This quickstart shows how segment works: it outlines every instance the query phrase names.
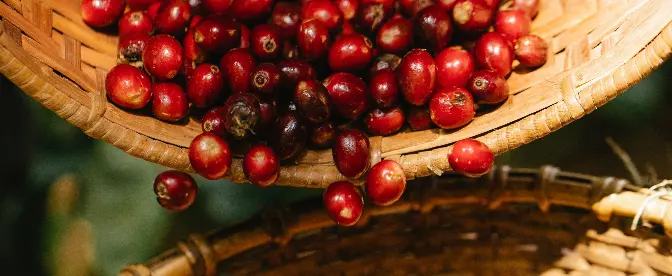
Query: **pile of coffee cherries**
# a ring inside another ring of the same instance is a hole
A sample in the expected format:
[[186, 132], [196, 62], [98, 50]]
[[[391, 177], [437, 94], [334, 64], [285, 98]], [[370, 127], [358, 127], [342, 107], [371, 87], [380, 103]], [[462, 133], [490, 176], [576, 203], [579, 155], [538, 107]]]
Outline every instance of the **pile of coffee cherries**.
[[[496, 106], [506, 100], [509, 94], [507, 79], [515, 60], [522, 66], [533, 68], [545, 64], [548, 52], [546, 41], [530, 33], [532, 20], [538, 11], [538, 0], [518, 0], [502, 3], [498, 0], [311, 0], [282, 1], [263, 0], [83, 0], [81, 5], [82, 19], [92, 27], [101, 28], [116, 25], [119, 38], [118, 65], [111, 69], [105, 83], [109, 99], [120, 108], [144, 112], [169, 123], [184, 122], [188, 114], [201, 119], [203, 133], [194, 138], [189, 149], [189, 159], [194, 170], [206, 179], [220, 179], [228, 173], [234, 151], [245, 149], [242, 168], [250, 183], [265, 187], [277, 182], [281, 164], [290, 164], [307, 149], [331, 148], [335, 165], [347, 179], [365, 178], [364, 194], [376, 205], [390, 205], [400, 198], [406, 186], [405, 172], [396, 161], [386, 160], [371, 166], [369, 136], [391, 135], [405, 128], [416, 131], [437, 127], [448, 130], [461, 128], [472, 121], [479, 106]], [[355, 224], [362, 213], [364, 202], [359, 190], [349, 180], [330, 184], [324, 193], [324, 203], [331, 217], [342, 226]], [[184, 210], [193, 203], [198, 189], [193, 178], [185, 173], [168, 170], [157, 177], [154, 186], [160, 204], [168, 210]], [[452, 168], [473, 178], [487, 173], [493, 165], [493, 152], [484, 144], [472, 138], [456, 142], [447, 158]]]

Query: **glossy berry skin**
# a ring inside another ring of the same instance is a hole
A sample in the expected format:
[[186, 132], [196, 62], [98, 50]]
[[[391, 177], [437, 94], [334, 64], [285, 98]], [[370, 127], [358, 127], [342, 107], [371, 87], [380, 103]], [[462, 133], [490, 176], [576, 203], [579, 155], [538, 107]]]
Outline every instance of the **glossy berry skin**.
[[261, 187], [267, 187], [275, 183], [279, 175], [280, 167], [278, 159], [270, 147], [262, 145], [255, 145], [247, 152], [243, 159], [243, 170], [247, 180], [251, 183]]
[[394, 71], [389, 69], [385, 69], [372, 74], [369, 84], [371, 97], [376, 105], [383, 108], [388, 108], [393, 106], [397, 101], [399, 97], [399, 84], [397, 75]]
[[233, 0], [229, 10], [228, 14], [232, 16], [238, 20], [245, 21], [253, 20], [262, 18], [266, 15], [271, 12], [275, 0]]
[[469, 81], [466, 87], [469, 92], [471, 92], [476, 101], [488, 104], [495, 104], [503, 102], [508, 98], [509, 92], [509, 87], [507, 81], [493, 71], [485, 70], [475, 72]]
[[250, 78], [252, 90], [254, 92], [258, 95], [264, 97], [273, 97], [277, 92], [280, 87], [281, 83], [281, 71], [275, 64], [271, 63], [260, 63], [256, 68], [252, 74], [251, 78]]
[[259, 137], [267, 137], [278, 117], [277, 112], [277, 103], [275, 99], [265, 99], [261, 98], [259, 102], [260, 112], [259, 119], [255, 133]]
[[413, 42], [413, 25], [411, 21], [402, 17], [400, 18], [393, 18], [386, 22], [379, 30], [376, 37], [376, 44], [377, 48], [384, 52], [400, 54], [405, 52]]
[[510, 9], [512, 10], [507, 10], [501, 11], [496, 15], [495, 20], [495, 31], [507, 37], [514, 43], [518, 38], [530, 34], [532, 22], [531, 19], [524, 11]]
[[294, 158], [305, 148], [308, 136], [308, 132], [306, 124], [301, 119], [297, 113], [293, 111], [289, 111], [278, 118], [273, 127], [272, 131], [269, 135], [274, 138], [269, 140], [269, 142], [274, 150], [277, 154], [278, 158], [282, 161]]
[[147, 8], [146, 12], [150, 17], [153, 20], [155, 20], [158, 13], [158, 11], [161, 6], [163, 2], [161, 1], [158, 1], [151, 3]]
[[406, 101], [413, 105], [420, 106], [424, 105], [430, 98], [436, 86], [436, 66], [433, 58], [427, 51], [420, 49], [415, 49], [408, 52], [397, 69], [401, 91]]
[[306, 3], [302, 6], [301, 17], [303, 20], [316, 19], [323, 23], [325, 27], [331, 30], [335, 28], [341, 24], [343, 20], [342, 15], [340, 11], [336, 5], [332, 1], [326, 0], [311, 0], [310, 2]]
[[475, 61], [470, 52], [458, 47], [451, 47], [445, 49], [438, 54], [435, 59], [437, 70], [437, 84], [439, 88], [444, 88], [453, 86], [460, 87], [464, 87], [475, 70]]
[[210, 13], [218, 15], [224, 15], [229, 9], [233, 1], [234, 0], [203, 0], [203, 5]]
[[289, 40], [285, 40], [283, 43], [282, 56], [281, 54], [282, 60], [288, 61], [291, 60], [299, 60], [300, 58], [300, 53], [297, 45]]
[[352, 35], [342, 35], [335, 40], [328, 53], [328, 59], [329, 65], [332, 71], [341, 72], [355, 72], [364, 69], [369, 65], [373, 58], [373, 46], [370, 40], [362, 35], [354, 34]]
[[91, 27], [100, 28], [109, 26], [117, 22], [122, 15], [124, 8], [124, 0], [83, 0], [80, 7], [82, 20]]
[[295, 90], [293, 99], [299, 112], [309, 121], [312, 123], [320, 123], [324, 122], [330, 118], [331, 111], [331, 102], [328, 91], [322, 84], [315, 80], [307, 80], [305, 81], [300, 81]]
[[212, 133], [202, 133], [194, 138], [191, 143], [189, 149], [189, 158], [192, 168], [199, 174], [205, 178], [211, 180], [215, 180], [220, 179], [226, 175], [230, 167], [232, 160], [232, 155], [228, 143], [223, 139]]
[[285, 61], [281, 62], [278, 66], [281, 72], [282, 76], [283, 87], [286, 89], [294, 89], [300, 80], [310, 80], [316, 78], [316, 73], [314, 69], [310, 63], [304, 61], [294, 60], [289, 61]]
[[494, 13], [492, 8], [483, 0], [457, 0], [453, 9], [452, 16], [457, 27], [468, 32], [475, 32], [485, 30], [491, 25]]
[[351, 179], [357, 179], [366, 173], [370, 166], [370, 144], [369, 139], [366, 134], [359, 130], [355, 129], [351, 129], [347, 130], [342, 130], [337, 136], [332, 149], [333, 160], [339, 172], [344, 176]]
[[240, 25], [241, 31], [241, 36], [240, 43], [238, 48], [242, 48], [247, 49], [245, 48], [250, 48], [251, 40], [251, 32], [249, 28], [244, 25]]
[[360, 6], [355, 17], [355, 21], [359, 27], [361, 31], [367, 34], [375, 34], [379, 28], [383, 25], [392, 14], [392, 10], [383, 8], [385, 7], [381, 4], [375, 3], [368, 3]]
[[112, 101], [112, 102], [121, 107], [131, 109], [140, 109], [147, 105], [152, 96], [151, 91], [151, 82], [148, 76], [137, 68], [127, 64], [119, 64], [112, 68], [106, 77], [105, 86], [108, 96]]
[[158, 0], [126, 0], [125, 3], [132, 9], [136, 10], [140, 10], [148, 8], [151, 4], [158, 2], [161, 2]]
[[226, 135], [226, 130], [224, 126], [225, 116], [225, 110], [223, 106], [218, 106], [220, 107], [215, 107], [207, 111], [204, 115], [202, 119], [202, 131], [208, 133], [212, 133], [220, 137], [224, 138]]
[[185, 63], [194, 63], [193, 66], [203, 63], [207, 57], [207, 53], [195, 42], [194, 35], [194, 30], [193, 28], [188, 31], [183, 40], [182, 47], [183, 45], [183, 58]]
[[301, 21], [300, 17], [301, 13], [301, 5], [291, 2], [278, 2], [274, 7], [268, 24], [275, 26], [278, 32], [283, 39], [293, 38], [298, 31]]
[[475, 113], [474, 99], [468, 91], [462, 88], [454, 87], [440, 89], [432, 98], [429, 104], [430, 116], [433, 122], [442, 129], [455, 129], [466, 125], [473, 120]]
[[152, 86], [152, 110], [155, 117], [161, 120], [169, 122], [176, 122], [182, 120], [187, 115], [189, 108], [189, 102], [181, 86], [175, 83], [167, 82], [155, 83]]
[[157, 196], [157, 200], [162, 207], [170, 211], [181, 211], [185, 210], [193, 204], [198, 192], [198, 187], [193, 177], [186, 173], [174, 170], [171, 170], [160, 173], [155, 179], [153, 186], [154, 191]]
[[277, 59], [280, 56], [282, 48], [280, 35], [274, 27], [270, 25], [263, 24], [257, 26], [252, 29], [250, 36], [250, 47], [252, 51], [260, 60], [269, 61]]
[[465, 139], [455, 143], [450, 151], [448, 155], [448, 159], [451, 166], [455, 171], [469, 177], [478, 177], [487, 174], [492, 168], [494, 164], [494, 157], [493, 153], [489, 147], [480, 141], [473, 139]]
[[207, 108], [213, 105], [216, 101], [222, 97], [224, 85], [222, 73], [218, 67], [214, 65], [206, 63], [204, 63], [197, 66], [187, 78], [186, 91], [190, 101], [198, 108]]
[[382, 54], [374, 59], [374, 60], [368, 73], [372, 75], [379, 71], [386, 70], [396, 70], [400, 63], [402, 59], [400, 57], [393, 54]]
[[434, 127], [434, 125], [431, 119], [430, 113], [429, 109], [424, 107], [413, 106], [409, 109], [407, 121], [412, 131], [420, 131], [430, 129]]
[[354, 18], [360, 5], [359, 0], [334, 0], [335, 5], [339, 8], [343, 17], [346, 21], [351, 19]]
[[368, 95], [366, 83], [360, 78], [350, 73], [341, 73], [335, 73], [325, 79], [323, 83], [329, 93], [332, 102], [336, 110], [342, 117], [350, 119], [355, 119], [364, 113], [368, 107]]
[[348, 181], [340, 181], [330, 184], [323, 194], [323, 203], [331, 219], [339, 225], [344, 226], [351, 226], [356, 224], [359, 220], [363, 212], [364, 206], [363, 198], [357, 188], [353, 184]]
[[398, 107], [392, 107], [394, 108], [384, 109], [377, 108], [372, 110], [367, 116], [365, 120], [366, 127], [368, 132], [373, 135], [387, 136], [395, 133], [400, 130], [403, 125], [405, 121], [405, 117], [403, 111]]
[[324, 56], [328, 52], [330, 40], [328, 29], [319, 21], [315, 19], [310, 19], [312, 20], [303, 21], [299, 27], [297, 38], [297, 43], [302, 57], [311, 60], [315, 60]]
[[222, 71], [223, 78], [231, 93], [237, 93], [250, 92], [251, 90], [250, 78], [256, 67], [256, 63], [255, 59], [248, 49], [237, 48], [229, 51], [222, 58], [220, 62], [220, 68]]
[[253, 134], [256, 127], [260, 120], [260, 105], [258, 99], [253, 94], [247, 93], [237, 93], [230, 96], [224, 104], [225, 116], [224, 126], [229, 134], [234, 138], [241, 139], [246, 137], [251, 134]]
[[398, 201], [403, 194], [406, 187], [406, 179], [403, 167], [396, 162], [391, 160], [384, 160], [373, 166], [367, 175], [365, 186], [365, 193], [370, 200], [375, 204], [381, 206], [388, 206]]
[[535, 18], [538, 13], [539, 9], [539, 0], [514, 0], [511, 6], [512, 9], [515, 9], [523, 11], [531, 18]]
[[514, 51], [509, 40], [502, 35], [494, 32], [490, 32], [483, 35], [476, 43], [473, 50], [476, 62], [480, 68], [494, 71], [504, 78], [511, 72], [514, 58]]
[[178, 41], [170, 35], [160, 34], [150, 38], [144, 50], [143, 51], [142, 58], [144, 66], [147, 72], [159, 80], [167, 80], [175, 77], [183, 65], [182, 47]]
[[148, 43], [150, 38], [147, 34], [141, 33], [133, 33], [120, 37], [119, 40], [118, 50], [119, 54], [119, 60], [123, 63], [133, 62], [141, 60], [143, 51]]
[[185, 28], [187, 27], [192, 15], [191, 10], [191, 6], [187, 0], [166, 0], [160, 6], [154, 19], [155, 25], [158, 32], [180, 37], [185, 33]]
[[336, 129], [331, 122], [327, 122], [317, 125], [315, 125], [312, 127], [309, 139], [310, 143], [313, 147], [320, 148], [330, 148], [333, 144], [336, 137]]
[[426, 8], [435, 4], [435, 0], [411, 0], [412, 2], [407, 10], [409, 12], [407, 12], [411, 17], [412, 18], [416, 17], [419, 12]]
[[417, 41], [421, 46], [425, 47], [432, 52], [436, 52], [441, 50], [446, 47], [451, 40], [453, 31], [451, 19], [447, 12], [437, 5], [433, 5], [420, 11], [414, 20], [414, 33]]
[[215, 17], [208, 17], [202, 20], [194, 27], [193, 38], [197, 45], [207, 52], [215, 54], [222, 54], [239, 45], [241, 41], [241, 25], [224, 17], [213, 16]]
[[548, 45], [545, 40], [538, 36], [534, 35], [529, 35], [519, 38], [516, 43], [514, 49], [515, 56], [522, 65], [530, 67], [537, 67], [541, 66], [546, 63], [548, 56]]
[[144, 12], [138, 11], [133, 11], [124, 14], [119, 21], [118, 26], [118, 33], [119, 37], [123, 37], [129, 35], [129, 34], [140, 33], [148, 35], [152, 34], [154, 30], [153, 22], [151, 18]]

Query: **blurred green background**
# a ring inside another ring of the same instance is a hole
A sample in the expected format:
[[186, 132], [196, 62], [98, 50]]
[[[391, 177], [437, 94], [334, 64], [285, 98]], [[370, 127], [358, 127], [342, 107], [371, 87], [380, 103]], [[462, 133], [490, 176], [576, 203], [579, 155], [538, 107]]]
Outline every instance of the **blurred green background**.
[[[0, 249], [0, 264], [8, 275], [115, 275], [127, 263], [143, 262], [170, 247], [191, 232], [200, 232], [241, 222], [265, 207], [319, 195], [322, 191], [293, 188], [277, 188], [261, 189], [251, 185], [232, 184], [226, 181], [207, 181], [198, 177], [200, 192], [195, 206], [182, 213], [167, 213], [156, 203], [152, 188], [153, 178], [164, 168], [133, 157], [105, 143], [93, 140], [18, 90], [4, 78], [0, 76], [0, 113], [3, 117], [0, 139]], [[498, 157], [497, 163], [521, 167], [538, 167], [545, 164], [553, 164], [565, 170], [597, 175], [630, 176], [620, 160], [605, 142], [605, 137], [611, 137], [627, 151], [640, 171], [648, 175], [655, 171], [659, 178], [670, 177], [671, 132], [672, 114], [671, 110], [672, 98], [668, 93], [672, 87], [672, 63], [667, 63], [627, 93], [582, 119], [544, 138]]]

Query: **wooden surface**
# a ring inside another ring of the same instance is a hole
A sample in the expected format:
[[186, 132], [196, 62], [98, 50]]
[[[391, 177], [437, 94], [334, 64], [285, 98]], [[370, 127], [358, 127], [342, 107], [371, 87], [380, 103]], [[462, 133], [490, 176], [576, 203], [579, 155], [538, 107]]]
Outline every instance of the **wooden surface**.
[[[498, 155], [546, 135], [594, 110], [635, 84], [669, 57], [672, 43], [672, 15], [669, 11], [672, 0], [542, 0], [540, 12], [533, 25], [533, 32], [548, 40], [552, 50], [549, 63], [529, 73], [519, 67], [509, 79], [512, 95], [506, 103], [496, 110], [478, 117], [469, 125], [456, 131], [431, 130], [418, 132], [404, 132], [388, 137], [371, 137], [373, 163], [385, 159], [397, 160], [403, 166], [409, 179], [439, 174], [450, 170], [446, 157], [452, 143], [470, 136], [487, 143]], [[79, 1], [33, 0], [6, 0], [0, 3], [0, 72], [38, 101], [95, 139], [101, 139], [139, 158], [185, 171], [191, 171], [186, 149], [193, 137], [200, 133], [200, 123], [192, 118], [185, 124], [168, 124], [145, 115], [123, 111], [107, 101], [103, 85], [105, 74], [115, 64], [117, 38], [94, 30], [86, 26], [79, 17]], [[314, 151], [307, 153], [293, 165], [283, 166], [278, 184], [306, 187], [323, 187], [342, 178], [333, 165], [330, 151]], [[235, 182], [245, 182], [240, 160], [235, 159], [228, 177]]]
[[[547, 166], [537, 170], [500, 167], [478, 181], [453, 175], [415, 180], [398, 203], [388, 207], [367, 206], [360, 222], [353, 227], [338, 227], [330, 220], [319, 199], [287, 206], [272, 206], [258, 216], [240, 225], [203, 234], [193, 234], [174, 248], [144, 264], [129, 265], [120, 272], [124, 276], [256, 275], [546, 275], [672, 275], [671, 229], [672, 216], [659, 221], [659, 214], [672, 214], [672, 202], [668, 199], [653, 200], [642, 216], [654, 228], [641, 226], [635, 231], [629, 231], [631, 218], [641, 205], [641, 201], [630, 199], [646, 197], [649, 191], [633, 186], [626, 180], [569, 173]], [[591, 208], [603, 222], [589, 212]]]

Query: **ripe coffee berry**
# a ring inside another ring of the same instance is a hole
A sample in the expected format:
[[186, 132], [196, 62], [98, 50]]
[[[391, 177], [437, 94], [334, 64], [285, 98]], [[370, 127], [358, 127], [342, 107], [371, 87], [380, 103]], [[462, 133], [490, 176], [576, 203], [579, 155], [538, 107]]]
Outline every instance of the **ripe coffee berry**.
[[148, 42], [150, 37], [146, 34], [142, 33], [134, 33], [123, 36], [119, 38], [119, 62], [123, 63], [135, 62], [142, 59], [142, 54]]
[[355, 19], [361, 31], [367, 34], [375, 34], [378, 29], [384, 24], [391, 15], [392, 11], [391, 9], [385, 9], [382, 4], [374, 3], [369, 3], [359, 6]]
[[223, 138], [226, 136], [225, 119], [225, 111], [224, 107], [220, 106], [219, 107], [215, 107], [211, 109], [205, 113], [202, 119], [202, 128], [203, 132], [213, 133], [218, 136]]
[[487, 4], [485, 0], [457, 0], [452, 12], [453, 19], [457, 27], [465, 31], [472, 32], [481, 31], [486, 29], [490, 26], [493, 16], [493, 9]]
[[368, 96], [366, 83], [360, 78], [350, 73], [344, 73], [343, 72], [333, 74], [325, 79], [323, 83], [329, 93], [330, 98], [337, 112], [345, 118], [354, 119], [358, 117], [364, 113], [368, 107]]
[[195, 137], [192, 141], [189, 148], [189, 159], [192, 166], [195, 171], [206, 179], [215, 180], [219, 179], [225, 176], [232, 162], [232, 155], [228, 143], [223, 139], [212, 133], [204, 133]]
[[470, 79], [466, 87], [469, 92], [471, 92], [477, 102], [482, 102], [488, 104], [495, 104], [503, 102], [508, 98], [509, 92], [509, 87], [507, 81], [493, 71], [485, 70], [474, 73]]
[[250, 47], [253, 53], [261, 60], [268, 61], [277, 59], [281, 53], [281, 40], [280, 36], [274, 26], [264, 24], [256, 26], [251, 32], [250, 37]]
[[430, 98], [436, 86], [436, 66], [433, 58], [427, 51], [419, 49], [414, 49], [405, 55], [401, 63], [397, 69], [401, 91], [406, 101], [413, 105], [420, 106], [424, 105]]
[[434, 127], [433, 123], [431, 119], [429, 109], [424, 107], [412, 106], [409, 111], [408, 118], [408, 122], [411, 130], [416, 131], [426, 130]]
[[334, 2], [341, 12], [342, 13], [345, 20], [346, 21], [350, 20], [355, 17], [356, 14], [359, 6], [360, 5], [359, 0], [336, 0], [332, 2]]
[[124, 8], [124, 0], [83, 0], [81, 3], [81, 15], [84, 22], [90, 26], [100, 28], [109, 26], [117, 22], [122, 15]]
[[341, 181], [330, 184], [323, 194], [323, 203], [331, 219], [338, 224], [344, 226], [352, 226], [358, 222], [363, 212], [364, 204], [363, 198], [357, 188], [351, 183], [347, 181]]
[[105, 86], [108, 96], [112, 101], [112, 102], [121, 107], [131, 109], [141, 109], [150, 101], [152, 96], [151, 91], [151, 82], [148, 76], [137, 68], [127, 64], [119, 64], [112, 68], [106, 77]]
[[367, 67], [373, 58], [373, 46], [370, 40], [362, 35], [355, 34], [351, 35], [342, 35], [337, 38], [329, 49], [328, 56], [329, 67], [335, 72], [355, 72], [363, 69]]
[[373, 74], [369, 82], [371, 96], [375, 104], [383, 108], [387, 108], [391, 107], [396, 103], [399, 96], [399, 85], [397, 75], [394, 71], [389, 69], [385, 69], [377, 72]]
[[437, 83], [439, 88], [445, 88], [455, 86], [464, 88], [475, 69], [475, 62], [473, 56], [467, 51], [458, 47], [451, 47], [445, 49], [438, 54], [435, 59], [437, 68]]
[[232, 137], [240, 139], [244, 138], [254, 132], [256, 126], [260, 120], [260, 107], [258, 99], [253, 94], [247, 93], [237, 93], [230, 96], [225, 103], [224, 107], [225, 113], [225, 127], [227, 131]]
[[266, 138], [268, 139], [268, 133], [270, 133], [272, 128], [274, 124], [277, 119], [277, 103], [275, 99], [265, 99], [261, 98], [259, 102], [260, 111], [259, 122], [257, 122], [257, 127], [255, 133], [257, 137]]
[[156, 118], [169, 122], [176, 122], [184, 118], [187, 114], [189, 107], [189, 102], [181, 86], [175, 83], [167, 82], [162, 83], [154, 83], [152, 86], [152, 111]]
[[296, 34], [299, 28], [299, 24], [301, 24], [300, 16], [301, 14], [301, 7], [298, 3], [288, 2], [277, 2], [273, 10], [271, 15], [270, 24], [274, 25], [283, 39], [293, 38]]
[[499, 74], [500, 76], [505, 77], [511, 72], [514, 58], [514, 51], [511, 42], [502, 35], [498, 33], [491, 32], [483, 35], [475, 44], [474, 51], [475, 58], [477, 65], [483, 69], [489, 69]]
[[279, 162], [276, 156], [273, 152], [271, 148], [261, 145], [254, 146], [248, 151], [243, 159], [243, 169], [246, 177], [250, 183], [263, 187], [267, 187], [273, 184], [278, 179], [280, 167]]
[[384, 160], [373, 166], [367, 175], [365, 186], [365, 191], [368, 198], [375, 204], [381, 206], [388, 206], [399, 200], [402, 196], [406, 186], [406, 178], [402, 167], [397, 162], [390, 160]]
[[326, 122], [318, 125], [315, 125], [312, 127], [309, 139], [312, 146], [318, 148], [328, 148], [332, 146], [336, 136], [336, 130], [331, 122]]
[[388, 69], [394, 71], [395, 71], [401, 62], [402, 59], [400, 57], [393, 54], [383, 54], [375, 58], [373, 62], [369, 71], [370, 74], [375, 74], [376, 72]]
[[152, 19], [144, 12], [138, 11], [134, 11], [132, 12], [128, 12], [123, 15], [119, 21], [118, 28], [118, 33], [119, 37], [123, 37], [129, 35], [129, 34], [140, 33], [147, 35], [151, 35], [154, 30]]
[[229, 9], [233, 1], [234, 0], [203, 0], [203, 4], [208, 11], [214, 14], [220, 15], [224, 15]]
[[328, 29], [319, 21], [315, 19], [303, 21], [299, 27], [297, 38], [297, 44], [301, 52], [301, 54], [304, 58], [314, 60], [323, 57], [327, 52], [330, 41]]
[[187, 0], [165, 0], [158, 9], [156, 16], [153, 18], [158, 32], [180, 37], [183, 35], [191, 17], [191, 7]]
[[310, 80], [316, 78], [316, 73], [314, 69], [310, 63], [304, 61], [293, 60], [281, 62], [278, 66], [281, 71], [283, 86], [286, 89], [294, 89], [300, 80]]
[[512, 5], [511, 8], [524, 11], [530, 18], [534, 18], [538, 14], [539, 8], [539, 0], [514, 0]]
[[413, 25], [411, 21], [402, 17], [398, 18], [393, 18], [383, 24], [378, 32], [376, 38], [376, 45], [380, 50], [384, 52], [402, 54], [409, 48], [413, 41]]
[[480, 141], [473, 139], [466, 139], [456, 142], [453, 146], [448, 155], [448, 159], [451, 166], [455, 171], [469, 177], [479, 177], [489, 172], [492, 168], [494, 164], [494, 156], [490, 148]]
[[429, 104], [430, 116], [433, 122], [438, 126], [444, 129], [454, 129], [464, 126], [473, 120], [475, 113], [475, 109], [473, 97], [469, 92], [462, 88], [454, 87], [440, 89], [432, 98]]
[[234, 0], [229, 8], [228, 14], [234, 17], [238, 20], [243, 21], [249, 21], [254, 20], [261, 19], [270, 12], [275, 0]]
[[171, 211], [183, 211], [193, 204], [197, 195], [198, 189], [196, 182], [189, 174], [174, 170], [173, 170], [163, 172], [156, 177], [153, 185], [154, 191], [157, 196], [157, 200], [162, 207]]
[[312, 123], [322, 123], [329, 119], [330, 115], [331, 102], [328, 91], [322, 84], [315, 80], [309, 80], [305, 81], [300, 81], [295, 89], [293, 98], [299, 112], [308, 120]]
[[302, 5], [302, 15], [301, 17], [303, 20], [316, 19], [322, 22], [324, 26], [331, 30], [340, 25], [343, 21], [341, 13], [337, 6], [333, 2], [329, 0], [312, 0]]
[[275, 123], [270, 134], [273, 138], [269, 142], [281, 161], [290, 159], [298, 155], [305, 147], [308, 136], [307, 126], [295, 111], [288, 111], [287, 113], [279, 117]]
[[198, 65], [188, 77], [186, 86], [187, 94], [190, 100], [196, 107], [203, 108], [207, 108], [213, 105], [216, 101], [222, 97], [224, 84], [223, 81], [222, 74], [217, 66], [206, 63]]
[[183, 47], [183, 58], [185, 65], [189, 65], [193, 67], [199, 64], [204, 62], [207, 57], [207, 55], [203, 49], [199, 46], [197, 44], [194, 38], [194, 30], [195, 29], [191, 28], [184, 37], [182, 45]]
[[451, 20], [447, 12], [437, 5], [433, 5], [420, 11], [414, 20], [414, 30], [415, 36], [418, 42], [432, 52], [436, 52], [441, 50], [447, 46], [451, 39], [453, 33]]
[[355, 129], [341, 131], [337, 136], [332, 150], [333, 160], [339, 172], [344, 176], [348, 178], [355, 179], [360, 177], [369, 169], [370, 163], [370, 144], [369, 139], [365, 133]]
[[253, 56], [248, 49], [237, 48], [229, 51], [222, 58], [220, 62], [220, 67], [225, 84], [228, 84], [229, 89], [232, 94], [239, 93], [250, 92], [251, 90], [250, 78], [256, 67], [256, 62]]
[[170, 35], [160, 34], [150, 38], [142, 54], [142, 58], [144, 66], [147, 72], [159, 80], [166, 80], [174, 78], [182, 67], [183, 63], [182, 48], [180, 43]]
[[515, 55], [518, 60], [522, 65], [530, 67], [538, 67], [546, 63], [548, 55], [548, 45], [545, 40], [538, 36], [534, 35], [527, 35], [519, 38], [515, 45]]
[[241, 37], [240, 41], [239, 48], [244, 48], [242, 49], [250, 48], [251, 40], [251, 32], [249, 28], [244, 25], [240, 25], [241, 31]]
[[219, 55], [225, 53], [229, 50], [239, 45], [241, 41], [241, 25], [225, 17], [213, 16], [201, 20], [194, 28], [193, 38], [197, 45], [207, 52]]
[[373, 135], [380, 135], [385, 136], [393, 134], [400, 130], [403, 125], [405, 121], [405, 117], [403, 111], [398, 107], [394, 107], [387, 109], [381, 109], [377, 108], [371, 111], [367, 116], [365, 120], [368, 132]]
[[515, 42], [519, 37], [530, 34], [531, 26], [532, 22], [530, 18], [524, 11], [510, 9], [512, 10], [507, 10], [501, 11], [496, 15], [495, 20], [495, 31], [505, 36], [513, 42]]
[[281, 84], [281, 71], [275, 64], [271, 63], [260, 63], [256, 68], [252, 74], [251, 78], [250, 78], [252, 90], [260, 96], [271, 97], [275, 95], [277, 91]]

